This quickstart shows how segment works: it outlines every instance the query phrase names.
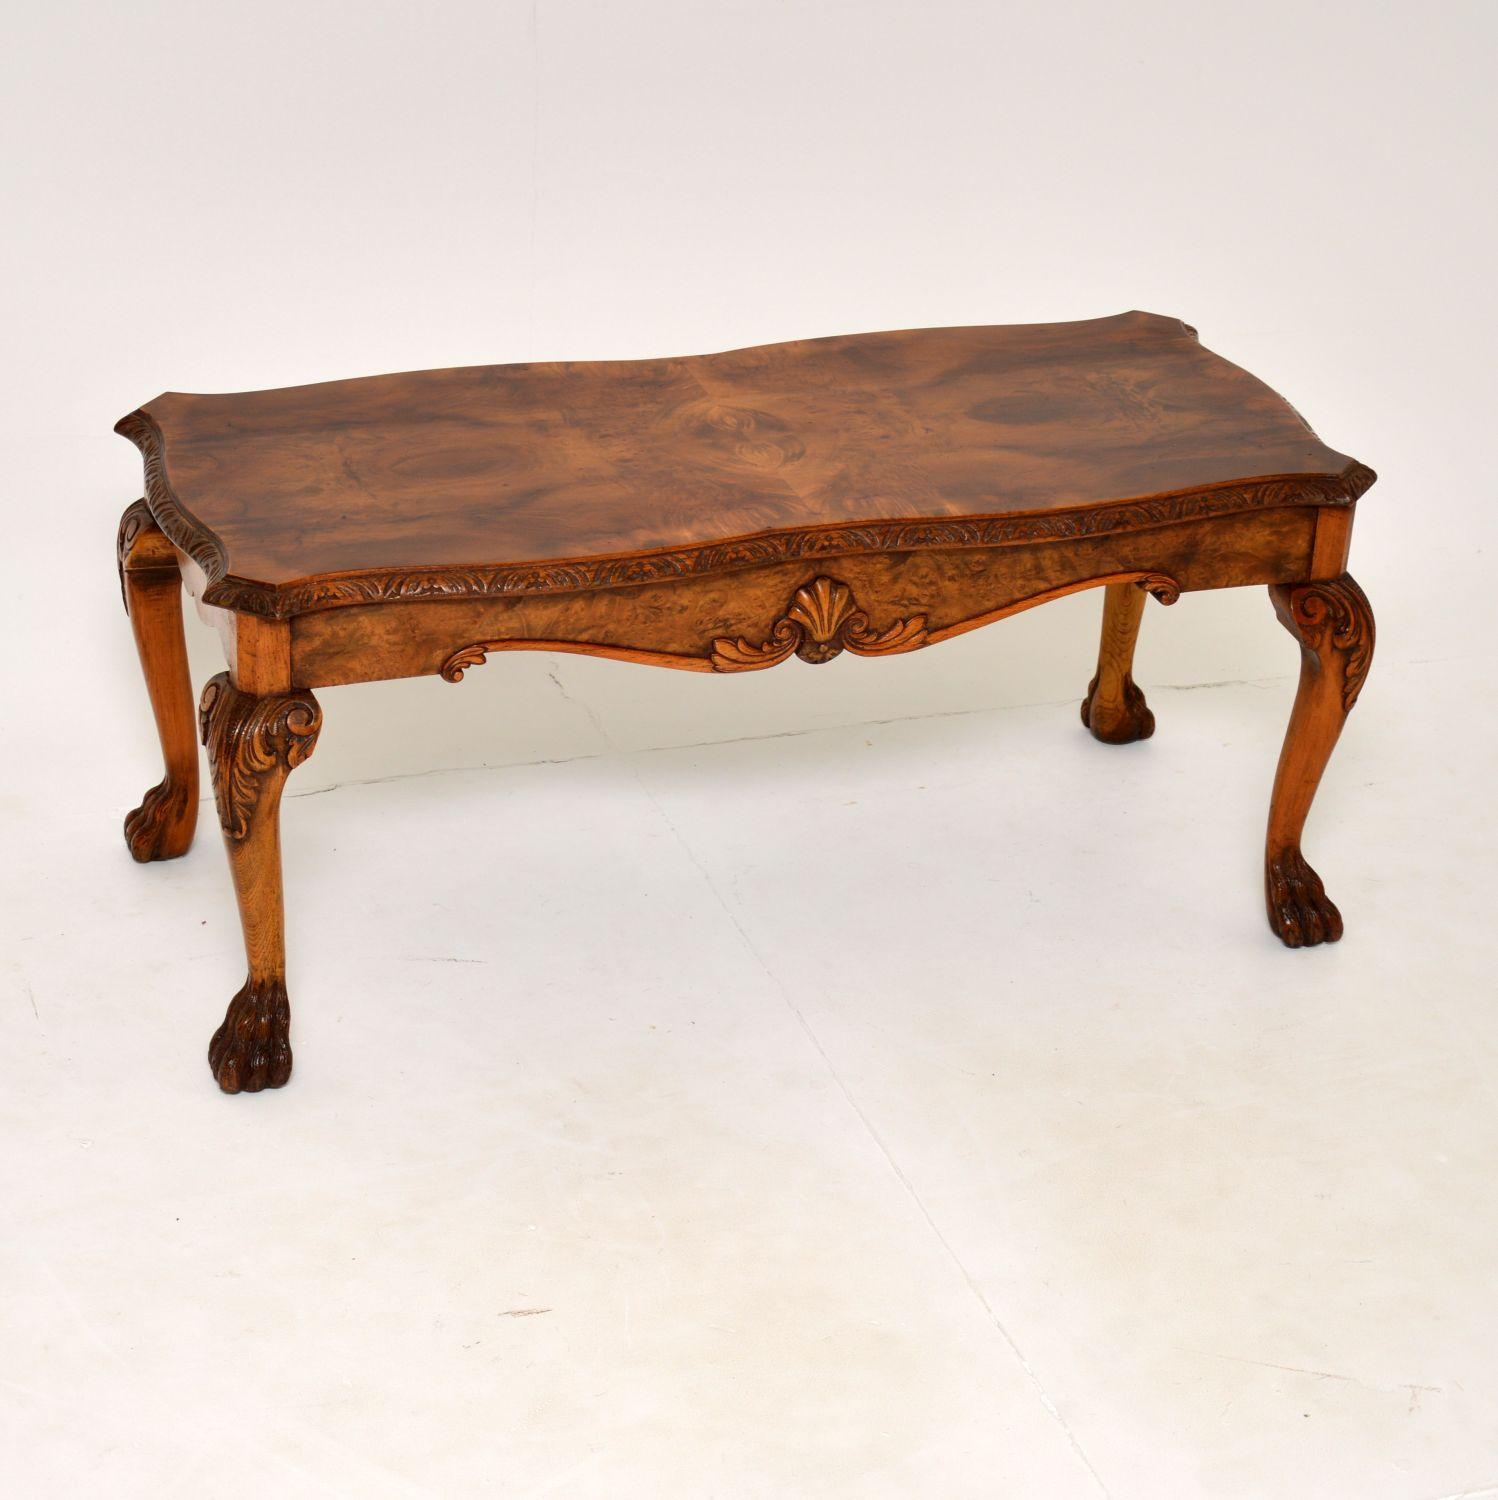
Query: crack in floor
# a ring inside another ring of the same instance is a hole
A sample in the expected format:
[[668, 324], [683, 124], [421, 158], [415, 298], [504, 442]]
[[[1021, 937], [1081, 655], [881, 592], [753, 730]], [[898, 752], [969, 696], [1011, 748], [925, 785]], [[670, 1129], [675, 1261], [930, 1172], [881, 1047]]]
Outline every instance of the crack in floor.
[[1218, 1351], [1195, 1349], [1184, 1346], [1176, 1346], [1181, 1352], [1300, 1375], [1315, 1379], [1351, 1383], [1375, 1394], [1409, 1396], [1412, 1410], [1417, 1409], [1419, 1394], [1445, 1394], [1445, 1387], [1415, 1382], [1404, 1382], [1391, 1386], [1380, 1386], [1348, 1374], [1223, 1353]]

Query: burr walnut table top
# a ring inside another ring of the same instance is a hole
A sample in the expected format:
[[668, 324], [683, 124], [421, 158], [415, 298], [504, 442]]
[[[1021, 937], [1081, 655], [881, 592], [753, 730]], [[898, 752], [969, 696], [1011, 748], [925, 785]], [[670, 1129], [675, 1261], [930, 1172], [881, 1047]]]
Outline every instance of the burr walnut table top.
[[149, 509], [169, 540], [203, 570], [203, 602], [272, 618], [389, 599], [569, 591], [839, 552], [1062, 539], [1272, 506], [1349, 504], [1372, 480], [1371, 472], [1321, 443], [1292, 408], [1259, 380], [1199, 345], [1193, 329], [1170, 317], [1135, 312], [1083, 322], [902, 331], [800, 341], [698, 357], [445, 369], [230, 395], [163, 394], [118, 424], [146, 453]]

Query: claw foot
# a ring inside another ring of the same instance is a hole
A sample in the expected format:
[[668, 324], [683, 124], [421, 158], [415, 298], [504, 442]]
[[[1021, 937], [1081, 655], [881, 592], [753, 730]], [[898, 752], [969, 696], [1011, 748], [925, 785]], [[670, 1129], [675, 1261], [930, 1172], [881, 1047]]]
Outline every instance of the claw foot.
[[285, 1085], [292, 1071], [292, 1053], [289, 1042], [290, 1011], [286, 987], [281, 979], [255, 981], [249, 979], [229, 1004], [225, 1020], [211, 1038], [208, 1060], [221, 1089], [226, 1093], [253, 1092]]
[[1320, 878], [1295, 847], [1277, 856], [1272, 856], [1266, 860], [1266, 900], [1269, 922], [1273, 930], [1288, 947], [1295, 948], [1337, 941], [1343, 936], [1343, 922], [1337, 907], [1326, 895]]
[[1148, 738], [1154, 733], [1155, 721], [1142, 692], [1132, 680], [1125, 678], [1122, 698], [1111, 703], [1098, 703], [1095, 716], [1094, 707], [1100, 678], [1094, 676], [1081, 706], [1081, 722], [1100, 741], [1111, 744], [1124, 744]]
[[186, 853], [192, 841], [195, 824], [195, 808], [190, 808], [189, 787], [167, 778], [146, 793], [140, 806], [128, 814], [124, 822], [124, 834], [132, 857], [138, 862], [149, 862], [179, 857]]

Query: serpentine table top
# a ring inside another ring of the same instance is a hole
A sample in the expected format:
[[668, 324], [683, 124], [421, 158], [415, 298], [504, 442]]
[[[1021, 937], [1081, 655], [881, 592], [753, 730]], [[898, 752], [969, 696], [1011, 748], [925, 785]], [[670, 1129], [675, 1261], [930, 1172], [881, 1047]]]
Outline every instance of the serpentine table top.
[[1265, 583], [1308, 661], [1274, 796], [1265, 886], [1272, 928], [1292, 947], [1335, 939], [1342, 921], [1299, 852], [1300, 823], [1372, 652], [1372, 613], [1345, 569], [1354, 505], [1375, 477], [1369, 468], [1323, 444], [1283, 397], [1203, 345], [1178, 319], [1137, 312], [1081, 322], [900, 331], [808, 340], [696, 357], [431, 370], [232, 395], [163, 394], [117, 424], [145, 455], [146, 498], [127, 509], [118, 534], [122, 579], [169, 771], [126, 825], [137, 859], [180, 855], [191, 841], [197, 782], [178, 595], [180, 581], [222, 636], [230, 670], [207, 685], [201, 721], [245, 923], [251, 974], [214, 1041], [213, 1070], [229, 1091], [283, 1083], [288, 1072], [277, 813], [280, 783], [316, 742], [316, 686], [431, 673], [456, 681], [491, 652], [540, 647], [713, 672], [913, 650], [1078, 588], [1105, 587], [1102, 652], [1082, 718], [1100, 740], [1144, 739], [1154, 725], [1130, 670], [1144, 596], [1171, 603], [1183, 590]]
[[1137, 312], [1084, 322], [906, 331], [808, 340], [698, 357], [431, 370], [232, 395], [162, 395], [118, 425], [148, 455], [151, 509], [172, 540], [204, 568], [207, 602], [278, 618], [347, 602], [545, 591], [665, 578], [791, 555], [1055, 538], [1268, 505], [1354, 500], [1371, 475], [1319, 441], [1294, 410], [1263, 383], [1203, 347], [1180, 320]]

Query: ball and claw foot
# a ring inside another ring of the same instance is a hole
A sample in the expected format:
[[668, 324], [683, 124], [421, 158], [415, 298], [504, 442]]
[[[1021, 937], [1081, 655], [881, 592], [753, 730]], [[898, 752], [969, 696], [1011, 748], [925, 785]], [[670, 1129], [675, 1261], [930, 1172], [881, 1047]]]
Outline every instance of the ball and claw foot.
[[1337, 907], [1326, 895], [1320, 878], [1296, 848], [1266, 860], [1266, 904], [1270, 926], [1285, 945], [1292, 948], [1309, 947], [1337, 941], [1343, 936], [1343, 921]]
[[256, 1092], [285, 1085], [292, 1072], [292, 1053], [289, 1041], [290, 1010], [286, 987], [281, 980], [248, 981], [230, 1002], [224, 1021], [212, 1037], [207, 1060], [223, 1093]]
[[187, 820], [189, 788], [167, 778], [146, 793], [140, 806], [127, 815], [124, 821], [124, 835], [132, 857], [138, 862], [150, 862], [179, 857], [187, 852], [193, 837], [193, 823]]
[[1081, 719], [1084, 726], [1100, 741], [1110, 744], [1124, 744], [1149, 738], [1155, 730], [1154, 715], [1147, 705], [1142, 691], [1129, 678], [1124, 681], [1122, 701], [1110, 716], [1100, 712], [1094, 722], [1093, 710], [1099, 679], [1095, 676], [1081, 705]]

